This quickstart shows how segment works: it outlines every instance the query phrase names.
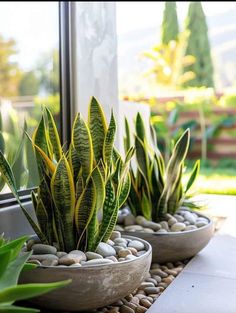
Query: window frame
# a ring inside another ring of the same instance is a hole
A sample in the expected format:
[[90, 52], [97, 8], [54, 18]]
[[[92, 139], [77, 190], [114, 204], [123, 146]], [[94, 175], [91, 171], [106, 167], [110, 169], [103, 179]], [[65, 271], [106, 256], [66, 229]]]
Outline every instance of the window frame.
[[[72, 3], [68, 1], [58, 1], [59, 33], [59, 71], [60, 93], [60, 134], [61, 140], [65, 145], [67, 147], [70, 140], [72, 117], [72, 82], [72, 60], [71, 27], [71, 11]], [[5, 193], [0, 195], [0, 209], [15, 205], [17, 204], [17, 201], [12, 193]], [[36, 187], [19, 191], [19, 195], [22, 202], [26, 202], [31, 201], [31, 194], [32, 190], [37, 190], [37, 185]]]

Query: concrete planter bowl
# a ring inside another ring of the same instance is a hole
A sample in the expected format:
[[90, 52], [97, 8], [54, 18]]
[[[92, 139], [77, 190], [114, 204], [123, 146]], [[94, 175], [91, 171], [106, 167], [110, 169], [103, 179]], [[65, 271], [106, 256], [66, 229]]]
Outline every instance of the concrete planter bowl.
[[192, 230], [181, 232], [155, 233], [151, 233], [139, 232], [137, 231], [133, 232], [121, 231], [122, 235], [129, 235], [131, 234], [144, 240], [150, 243], [152, 247], [152, 262], [162, 263], [169, 262], [174, 262], [183, 260], [192, 257], [202, 250], [208, 243], [212, 237], [214, 233], [214, 226], [213, 221], [204, 215], [197, 213], [200, 217], [206, 218], [209, 222], [207, 225], [194, 230]]
[[133, 292], [145, 278], [149, 271], [152, 258], [152, 249], [149, 243], [141, 239], [135, 238], [131, 236], [122, 236], [125, 238], [134, 240], [135, 239], [139, 240], [144, 243], [147, 252], [135, 259], [121, 262], [103, 265], [95, 265], [88, 267], [71, 268], [53, 267], [48, 267], [42, 266], [27, 272], [22, 273], [20, 279], [20, 283], [39, 283], [53, 282], [68, 279], [72, 279], [72, 283], [65, 287], [56, 291], [51, 292], [42, 296], [31, 299], [31, 303], [41, 308], [45, 308], [57, 311], [83, 311], [95, 309], [101, 307], [106, 306]]

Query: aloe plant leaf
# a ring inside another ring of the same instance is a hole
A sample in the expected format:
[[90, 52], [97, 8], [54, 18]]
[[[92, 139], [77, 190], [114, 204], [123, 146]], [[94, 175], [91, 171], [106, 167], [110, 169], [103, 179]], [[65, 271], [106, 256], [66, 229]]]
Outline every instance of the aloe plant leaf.
[[99, 162], [103, 155], [103, 146], [107, 129], [106, 120], [101, 106], [96, 99], [96, 98], [92, 97], [89, 107], [89, 113], [88, 122], [91, 134], [92, 141], [93, 145], [94, 156], [97, 163]]
[[71, 283], [71, 280], [67, 280], [63, 281], [50, 283], [25, 284], [22, 285], [12, 286], [0, 291], [0, 302], [3, 303], [12, 303], [15, 301], [24, 300], [22, 299], [27, 299], [44, 294], [50, 291], [52, 291], [56, 289], [61, 288]]
[[63, 231], [64, 245], [67, 252], [73, 250], [75, 244], [74, 231], [74, 223], [73, 223], [75, 203], [75, 190], [73, 178], [69, 164], [65, 156], [63, 155], [58, 164], [51, 180], [51, 189], [53, 200], [55, 204], [58, 213], [60, 217], [61, 221], [63, 221]]
[[3, 252], [0, 249], [0, 259], [1, 257], [0, 266], [1, 264], [0, 269], [0, 280], [2, 275], [3, 275], [7, 268], [9, 263], [10, 263], [11, 255], [12, 251], [10, 250]]
[[112, 113], [110, 121], [107, 132], [106, 133], [103, 148], [103, 159], [108, 169], [110, 165], [112, 157], [114, 141], [115, 140], [116, 126], [116, 125], [113, 113]]
[[58, 162], [61, 159], [62, 155], [62, 149], [60, 139], [55, 122], [53, 117], [51, 113], [48, 108], [45, 108], [47, 116], [48, 122], [49, 134], [49, 138], [51, 142], [53, 148], [54, 156], [55, 154], [55, 158]]
[[82, 243], [83, 246], [83, 237], [88, 226], [92, 218], [95, 209], [96, 203], [96, 191], [94, 182], [92, 177], [90, 176], [84, 189], [84, 190], [81, 195], [77, 202], [75, 209], [75, 222], [79, 238], [77, 247], [79, 248]]
[[74, 146], [78, 153], [83, 172], [83, 175], [85, 179], [89, 176], [92, 170], [93, 164], [93, 153], [92, 140], [90, 132], [87, 125], [86, 124], [79, 114], [77, 114], [77, 115], [74, 122], [72, 132], [72, 142]]
[[200, 167], [200, 160], [197, 160], [194, 165], [193, 169], [191, 173], [188, 181], [187, 184], [185, 191], [186, 194], [187, 192], [190, 188], [191, 188], [195, 181], [199, 173]]

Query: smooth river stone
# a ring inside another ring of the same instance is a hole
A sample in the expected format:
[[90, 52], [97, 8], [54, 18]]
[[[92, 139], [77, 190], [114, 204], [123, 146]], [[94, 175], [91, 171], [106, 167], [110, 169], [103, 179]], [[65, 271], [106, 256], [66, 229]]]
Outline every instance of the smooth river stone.
[[43, 266], [57, 266], [58, 264], [58, 260], [54, 260], [46, 259], [47, 260], [43, 260], [42, 263]]
[[87, 258], [84, 252], [79, 250], [73, 250], [69, 252], [69, 255], [76, 255], [78, 259], [79, 257], [80, 261], [86, 261], [87, 259]]
[[209, 223], [206, 221], [197, 221], [195, 225], [199, 228], [207, 225]]
[[67, 255], [67, 253], [62, 251], [58, 251], [56, 254], [59, 258], [63, 257], [63, 256]]
[[114, 240], [115, 245], [125, 244], [123, 245], [127, 246], [127, 240], [124, 238], [118, 238]]
[[146, 294], [150, 295], [148, 294], [156, 294], [160, 292], [160, 291], [159, 287], [147, 287], [143, 290], [147, 293]]
[[171, 231], [175, 232], [182, 231], [186, 228], [186, 225], [183, 223], [178, 222], [178, 223], [173, 224], [171, 227]]
[[184, 222], [184, 217], [178, 214], [175, 214], [174, 216], [178, 222]]
[[187, 220], [190, 224], [195, 224], [196, 222], [196, 218], [192, 213], [187, 211], [187, 212], [184, 213], [184, 217], [186, 221]]
[[108, 259], [93, 259], [91, 260], [90, 260], [82, 264], [84, 265], [82, 265], [83, 267], [86, 266], [100, 265], [105, 264], [110, 264], [115, 263], [112, 260]]
[[169, 219], [168, 220], [168, 224], [170, 227], [174, 224], [178, 222], [176, 218], [172, 217]]
[[169, 230], [169, 226], [167, 222], [165, 221], [161, 221], [160, 224], [162, 228], [168, 231]]
[[132, 240], [128, 245], [128, 247], [132, 247], [136, 249], [138, 251], [143, 250], [145, 249], [145, 245], [140, 241], [136, 240]]
[[72, 264], [79, 263], [82, 261], [84, 261], [84, 259], [83, 255], [75, 254], [68, 254], [64, 256], [59, 259], [58, 263], [61, 265], [66, 265], [68, 266]]
[[47, 259], [50, 260], [58, 260], [58, 257], [56, 255], [52, 254], [42, 254], [38, 255], [34, 254], [30, 256], [29, 259], [30, 260], [37, 260], [41, 262], [42, 261]]
[[53, 254], [55, 255], [57, 251], [57, 250], [54, 246], [42, 244], [37, 244], [39, 243], [32, 245], [31, 249], [32, 249], [34, 254]]
[[186, 225], [185, 231], [194, 230], [198, 228], [194, 225], [188, 225], [187, 227]]
[[122, 249], [124, 250], [120, 250], [118, 253], [119, 258], [124, 258], [129, 255], [132, 255], [131, 251], [127, 249]]
[[145, 226], [145, 228], [149, 228], [155, 231], [157, 231], [161, 229], [161, 225], [158, 223], [156, 223], [152, 221], [148, 221], [142, 226]]
[[116, 255], [116, 250], [111, 246], [110, 245], [103, 242], [100, 242], [96, 250], [96, 254], [97, 253], [103, 256], [103, 257], [114, 256]]
[[88, 260], [97, 259], [103, 259], [103, 256], [97, 253], [88, 251], [88, 252], [85, 253]]
[[137, 224], [142, 226], [146, 224], [144, 223], [147, 223], [147, 220], [142, 216], [137, 216], [136, 218], [136, 222]]
[[143, 230], [143, 227], [140, 225], [129, 225], [131, 226], [126, 226], [123, 228], [127, 231], [138, 231]]
[[129, 214], [125, 216], [124, 220], [124, 224], [125, 226], [129, 226], [135, 224], [135, 218], [133, 214]]
[[113, 231], [111, 235], [110, 239], [113, 241], [118, 238], [121, 238], [121, 233], [118, 231]]
[[119, 231], [119, 232], [124, 230], [122, 226], [118, 225], [116, 225], [114, 229], [115, 231]]

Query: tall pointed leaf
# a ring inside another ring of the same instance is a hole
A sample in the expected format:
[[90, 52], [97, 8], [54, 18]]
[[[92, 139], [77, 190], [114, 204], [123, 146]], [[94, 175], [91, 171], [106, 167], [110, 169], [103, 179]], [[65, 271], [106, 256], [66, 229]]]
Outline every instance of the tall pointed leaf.
[[109, 168], [111, 162], [112, 156], [113, 148], [115, 137], [116, 129], [116, 125], [113, 113], [112, 113], [109, 125], [105, 138], [103, 148], [103, 159], [108, 168]]
[[92, 140], [90, 132], [87, 125], [86, 124], [79, 114], [77, 114], [77, 115], [74, 122], [72, 132], [72, 142], [76, 150], [77, 150], [81, 165], [83, 170], [83, 174], [84, 178], [87, 178], [90, 174], [92, 170], [93, 164], [93, 153]]
[[75, 189], [74, 185], [73, 178], [68, 162], [64, 154], [58, 164], [54, 174], [51, 180], [51, 189], [53, 200], [58, 211], [60, 217], [63, 222], [63, 231], [64, 243], [66, 251], [70, 251], [74, 249], [75, 243], [74, 232], [74, 224], [73, 220], [74, 216], [75, 200]]
[[200, 167], [200, 160], [197, 160], [194, 165], [193, 169], [191, 173], [188, 181], [187, 184], [185, 191], [186, 194], [187, 192], [191, 187], [194, 183], [199, 173]]
[[96, 162], [99, 162], [103, 155], [103, 144], [105, 139], [105, 135], [107, 130], [106, 120], [101, 106], [98, 102], [93, 96], [92, 98], [89, 107], [89, 114], [88, 121], [92, 139], [94, 155]]

